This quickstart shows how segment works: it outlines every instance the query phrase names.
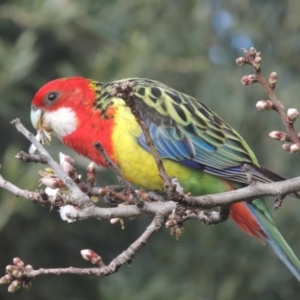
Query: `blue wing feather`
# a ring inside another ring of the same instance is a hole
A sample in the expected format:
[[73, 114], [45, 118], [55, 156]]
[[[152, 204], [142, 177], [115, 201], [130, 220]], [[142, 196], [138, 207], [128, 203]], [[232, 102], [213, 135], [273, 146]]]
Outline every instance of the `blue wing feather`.
[[[247, 178], [243, 168], [245, 163], [252, 166], [255, 179], [266, 182], [271, 180], [266, 176], [262, 172], [254, 154], [246, 143], [238, 134], [238, 133], [219, 117], [207, 108], [199, 101], [187, 95], [183, 94], [155, 81], [148, 80], [139, 82], [134, 86], [134, 96], [137, 101], [138, 107], [143, 119], [146, 123], [155, 146], [161, 158], [169, 159], [194, 169], [200, 169], [211, 174], [222, 177], [229, 178], [233, 181], [247, 183]], [[148, 151], [150, 150], [142, 133], [137, 139], [139, 145]]]

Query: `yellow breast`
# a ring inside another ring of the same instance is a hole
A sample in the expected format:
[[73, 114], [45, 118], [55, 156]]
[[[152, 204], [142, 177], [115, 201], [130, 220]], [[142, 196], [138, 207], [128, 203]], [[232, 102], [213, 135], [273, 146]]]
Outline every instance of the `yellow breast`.
[[[116, 99], [114, 104], [114, 118], [115, 126], [113, 131], [112, 138], [114, 153], [114, 159], [117, 163], [123, 176], [130, 182], [140, 187], [150, 190], [163, 190], [163, 182], [159, 176], [156, 164], [152, 155], [141, 147], [138, 143], [137, 139], [143, 133], [131, 112], [122, 100]], [[192, 169], [169, 159], [163, 159], [164, 166], [168, 175], [176, 177], [185, 191], [195, 195], [211, 194], [226, 191], [230, 189], [226, 180], [201, 171]]]
[[[114, 157], [119, 167], [121, 172], [126, 179], [132, 183], [150, 190], [163, 190], [163, 183], [158, 174], [158, 170], [152, 155], [144, 149], [138, 144], [137, 139], [142, 133], [141, 128], [140, 128], [130, 110], [122, 100], [115, 100], [115, 118], [114, 116], [115, 126], [112, 137], [114, 153]], [[178, 163], [168, 160], [164, 160], [164, 165], [169, 176], [175, 176], [185, 182], [189, 181], [191, 174], [190, 170], [189, 170], [183, 166], [179, 166]]]

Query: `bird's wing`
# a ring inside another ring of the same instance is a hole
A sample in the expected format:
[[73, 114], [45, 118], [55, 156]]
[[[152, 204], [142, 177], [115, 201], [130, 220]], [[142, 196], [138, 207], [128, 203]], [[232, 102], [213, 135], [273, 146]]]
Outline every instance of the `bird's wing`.
[[[254, 154], [247, 144], [239, 134], [217, 115], [196, 99], [168, 87], [158, 82], [146, 79], [128, 79], [133, 85], [133, 95], [138, 104], [138, 107], [143, 119], [146, 123], [150, 134], [161, 158], [165, 158], [176, 161], [183, 165], [196, 169], [221, 177], [227, 178], [233, 181], [244, 183], [248, 183], [246, 174], [243, 168], [245, 164], [249, 164], [252, 168], [252, 174], [256, 180], [264, 182], [281, 180], [282, 178], [260, 167]], [[148, 151], [150, 151], [143, 134], [138, 139], [139, 145]]]

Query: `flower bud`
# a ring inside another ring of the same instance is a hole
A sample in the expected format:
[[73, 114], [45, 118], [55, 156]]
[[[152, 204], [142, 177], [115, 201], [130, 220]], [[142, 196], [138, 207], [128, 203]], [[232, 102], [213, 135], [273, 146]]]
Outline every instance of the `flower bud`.
[[87, 167], [87, 171], [90, 172], [95, 172], [96, 170], [96, 164], [93, 162], [91, 162]]
[[64, 185], [62, 181], [58, 178], [50, 177], [44, 177], [39, 180], [41, 184], [42, 184], [52, 189], [55, 189], [60, 188]]
[[29, 272], [33, 270], [33, 267], [32, 266], [28, 264], [28, 265], [25, 266], [26, 271], [30, 271]]
[[261, 67], [260, 66], [262, 59], [261, 57], [257, 56], [253, 61], [253, 65], [256, 70], [257, 70]]
[[74, 174], [75, 170], [75, 169], [72, 164], [71, 164], [67, 161], [63, 161], [61, 164], [63, 171], [70, 176], [72, 174]]
[[83, 258], [84, 259], [91, 262], [93, 264], [97, 264], [101, 262], [102, 262], [102, 258], [96, 253], [92, 250], [88, 249], [83, 249], [85, 250], [81, 250], [81, 254]]
[[278, 82], [277, 81], [278, 76], [276, 72], [272, 72], [271, 74], [270, 72], [269, 80], [269, 84], [274, 85]]
[[91, 183], [93, 185], [95, 185], [96, 177], [96, 164], [93, 162], [91, 162], [87, 167], [87, 181]]
[[297, 144], [292, 144], [290, 147], [290, 152], [293, 153], [300, 153], [300, 146]]
[[291, 123], [294, 123], [299, 116], [299, 113], [297, 109], [291, 108], [292, 109], [288, 109], [287, 112], [288, 121]]
[[59, 155], [60, 164], [62, 168], [65, 173], [72, 177], [74, 175], [75, 171], [74, 165], [74, 161], [71, 157], [64, 154], [65, 153], [60, 152]]
[[256, 103], [256, 108], [260, 111], [267, 111], [272, 109], [273, 107], [273, 105], [271, 101], [269, 100], [261, 100]]
[[59, 191], [59, 189], [54, 189], [47, 187], [46, 186], [45, 192], [47, 195], [52, 196], [56, 196]]
[[60, 152], [59, 155], [60, 164], [62, 164], [63, 161], [65, 161], [71, 164], [72, 165], [74, 165], [74, 161], [70, 156], [63, 154], [65, 153]]
[[257, 76], [253, 74], [249, 74], [251, 75], [247, 75], [243, 77], [242, 76], [241, 83], [244, 85], [249, 85], [257, 82]]
[[16, 257], [13, 259], [13, 261], [14, 265], [18, 267], [19, 268], [23, 268], [24, 267], [24, 263], [20, 258]]
[[7, 265], [6, 267], [6, 271], [11, 273], [12, 272], [17, 269], [17, 267], [13, 265]]
[[0, 284], [7, 284], [11, 282], [12, 278], [9, 274], [8, 274], [4, 275], [4, 276], [0, 278]]
[[245, 64], [245, 58], [244, 57], [240, 57], [236, 59], [236, 64], [240, 66], [244, 66]]
[[19, 280], [14, 280], [9, 286], [8, 288], [8, 292], [14, 293], [18, 291], [21, 285], [21, 281]]
[[256, 55], [257, 51], [254, 47], [252, 47], [249, 49], [249, 53], [252, 55]]
[[23, 275], [22, 271], [17, 269], [17, 270], [12, 271], [12, 273], [11, 273], [13, 278], [17, 278], [17, 279], [22, 277]]
[[290, 139], [289, 135], [286, 134], [286, 133], [278, 131], [274, 131], [270, 133], [269, 134], [269, 135], [272, 139], [282, 141], [289, 141]]
[[60, 213], [61, 219], [68, 222], [69, 223], [76, 222], [76, 220], [68, 217], [67, 214], [77, 214], [79, 208], [75, 206], [71, 205], [64, 205], [66, 206], [62, 206], [59, 211]]
[[290, 152], [291, 152], [290, 149], [291, 149], [291, 145], [289, 144], [283, 144], [282, 147], [285, 151]]
[[119, 222], [120, 220], [120, 218], [112, 218], [111, 220], [110, 218], [110, 223], [113, 224], [115, 224]]

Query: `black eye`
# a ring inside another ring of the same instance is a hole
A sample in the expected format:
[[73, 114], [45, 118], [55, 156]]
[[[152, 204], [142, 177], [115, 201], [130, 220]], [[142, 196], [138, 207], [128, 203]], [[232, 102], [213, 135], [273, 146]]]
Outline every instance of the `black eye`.
[[50, 92], [49, 94], [48, 92], [47, 99], [47, 100], [52, 102], [52, 101], [56, 100], [59, 94], [56, 92]]

